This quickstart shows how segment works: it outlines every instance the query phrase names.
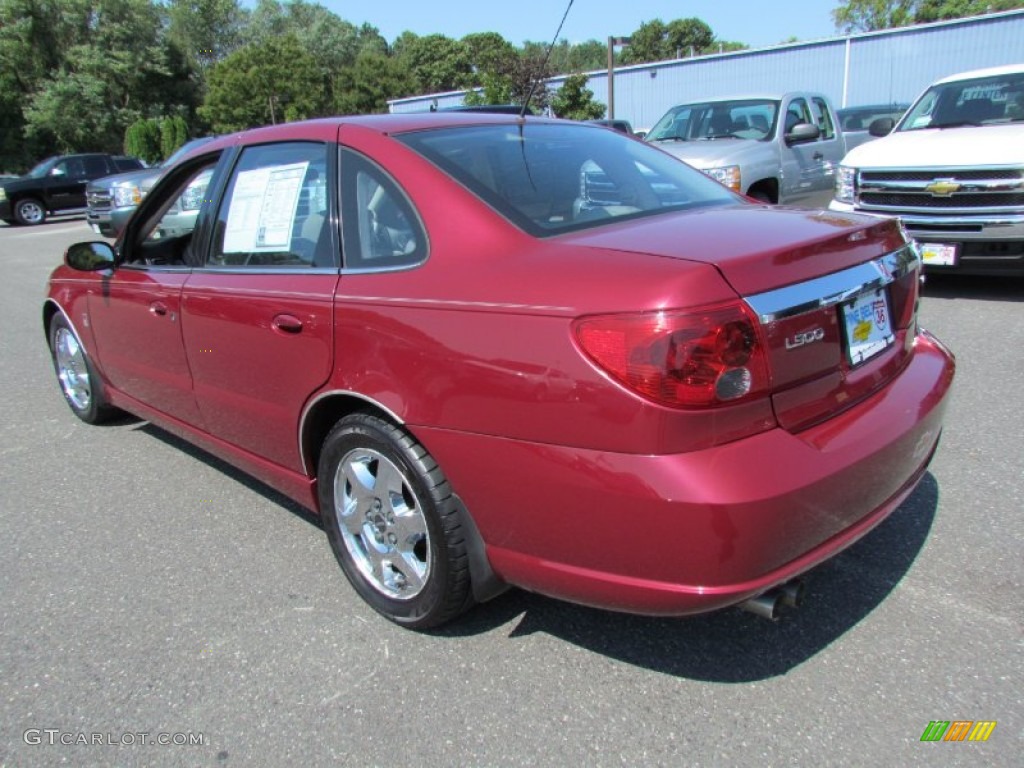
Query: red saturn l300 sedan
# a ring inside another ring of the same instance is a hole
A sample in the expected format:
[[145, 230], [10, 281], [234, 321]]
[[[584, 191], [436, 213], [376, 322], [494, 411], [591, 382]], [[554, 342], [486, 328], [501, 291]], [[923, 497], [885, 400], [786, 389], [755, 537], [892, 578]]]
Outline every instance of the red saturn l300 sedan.
[[[885, 518], [916, 487], [937, 445], [954, 371], [952, 355], [917, 324], [920, 257], [896, 222], [827, 212], [770, 208], [744, 199], [655, 148], [599, 126], [485, 114], [417, 114], [320, 120], [265, 128], [214, 140], [185, 157], [146, 198], [113, 248], [104, 242], [73, 245], [51, 278], [42, 316], [61, 389], [74, 414], [92, 424], [121, 409], [153, 422], [236, 465], [320, 514], [336, 557], [355, 590], [378, 612], [405, 627], [433, 627], [512, 585], [583, 604], [651, 615], [685, 615], [740, 603], [771, 615], [780, 601], [795, 602], [794, 578], [848, 546]], [[199, 209], [183, 227], [180, 211]]]

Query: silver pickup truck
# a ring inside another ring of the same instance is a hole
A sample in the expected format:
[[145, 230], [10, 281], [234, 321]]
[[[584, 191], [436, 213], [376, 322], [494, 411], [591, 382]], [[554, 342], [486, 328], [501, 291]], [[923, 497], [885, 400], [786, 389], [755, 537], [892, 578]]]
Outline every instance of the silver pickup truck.
[[845, 142], [831, 105], [825, 96], [815, 93], [791, 92], [711, 100], [679, 105], [669, 110], [646, 135], [645, 140], [658, 146], [737, 191], [762, 201], [808, 207], [826, 207], [832, 197], [835, 173], [846, 151]]

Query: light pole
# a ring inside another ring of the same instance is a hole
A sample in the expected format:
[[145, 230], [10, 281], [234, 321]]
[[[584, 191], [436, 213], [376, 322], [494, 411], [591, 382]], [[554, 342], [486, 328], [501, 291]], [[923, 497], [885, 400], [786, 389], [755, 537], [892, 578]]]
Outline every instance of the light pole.
[[608, 69], [607, 86], [607, 91], [608, 119], [614, 119], [615, 115], [614, 96], [614, 47], [619, 46], [628, 45], [632, 40], [628, 37], [608, 37], [607, 50], [607, 65]]

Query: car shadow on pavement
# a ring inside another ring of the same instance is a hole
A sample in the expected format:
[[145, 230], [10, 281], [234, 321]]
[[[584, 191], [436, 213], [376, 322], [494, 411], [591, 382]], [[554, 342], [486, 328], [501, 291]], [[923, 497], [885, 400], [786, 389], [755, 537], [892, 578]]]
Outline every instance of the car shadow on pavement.
[[751, 682], [785, 674], [826, 648], [868, 615], [897, 587], [923, 547], [936, 514], [939, 494], [937, 480], [928, 472], [916, 490], [884, 523], [847, 550], [805, 575], [806, 593], [802, 608], [787, 611], [776, 623], [735, 608], [688, 618], [655, 618], [626, 615], [582, 607], [515, 590], [485, 604], [434, 634], [457, 637], [488, 632], [521, 616], [510, 637], [543, 632], [604, 656], [665, 674], [703, 681], [730, 683]]
[[[429, 633], [435, 637], [457, 639], [495, 632], [511, 623], [510, 639], [541, 632], [610, 658], [669, 675], [703, 681], [730, 683], [750, 682], [783, 675], [830, 645], [874, 610], [899, 584], [924, 546], [936, 514], [939, 496], [938, 482], [927, 472], [916, 490], [885, 522], [845, 551], [805, 575], [806, 592], [802, 608], [787, 610], [776, 623], [735, 608], [687, 618], [657, 618], [629, 615], [581, 606], [514, 589], [474, 608], [451, 623]], [[321, 530], [319, 517], [274, 489], [209, 453], [147, 422], [141, 422], [137, 429], [201, 461]]]
[[185, 453], [278, 505], [317, 528], [323, 530], [319, 516], [268, 485], [208, 452], [147, 421], [140, 421], [138, 429], [172, 447], [177, 450]]
[[946, 299], [970, 299], [992, 301], [1018, 302], [1024, 300], [1024, 277], [1006, 276], [1002, 277], [928, 273], [922, 289], [922, 296]]

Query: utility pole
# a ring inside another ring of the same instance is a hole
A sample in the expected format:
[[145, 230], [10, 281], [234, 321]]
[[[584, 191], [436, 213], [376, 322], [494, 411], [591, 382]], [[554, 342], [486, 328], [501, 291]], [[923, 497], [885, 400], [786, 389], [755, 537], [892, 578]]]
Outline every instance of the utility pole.
[[607, 65], [608, 69], [607, 84], [607, 93], [608, 119], [614, 119], [615, 115], [614, 96], [614, 47], [619, 46], [628, 45], [632, 40], [628, 37], [613, 37], [609, 36], [607, 44]]

